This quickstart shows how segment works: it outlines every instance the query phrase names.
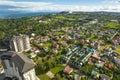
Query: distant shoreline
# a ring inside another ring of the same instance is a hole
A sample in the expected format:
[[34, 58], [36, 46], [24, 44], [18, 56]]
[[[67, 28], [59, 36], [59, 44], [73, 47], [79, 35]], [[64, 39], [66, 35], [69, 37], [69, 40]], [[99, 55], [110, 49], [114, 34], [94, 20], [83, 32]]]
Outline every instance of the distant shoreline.
[[29, 13], [12, 13], [4, 14], [0, 14], [0, 19], [9, 19], [16, 18], [29, 17], [37, 16], [49, 14], [55, 14], [60, 12], [31, 12]]
[[[8, 12], [2, 13], [0, 13], [0, 19], [10, 19], [14, 18], [12, 19], [17, 18], [28, 17], [39, 16], [49, 14], [53, 14], [64, 13], [68, 13], [71, 11], [60, 11], [62, 12], [58, 11], [54, 12], [50, 11], [44, 11], [42, 12], [10, 12], [6, 13]], [[120, 14], [120, 12], [112, 12], [102, 11], [98, 11], [88, 12], [90, 11], [86, 12], [78, 11], [73, 11], [73, 13], [109, 13], [116, 14]]]

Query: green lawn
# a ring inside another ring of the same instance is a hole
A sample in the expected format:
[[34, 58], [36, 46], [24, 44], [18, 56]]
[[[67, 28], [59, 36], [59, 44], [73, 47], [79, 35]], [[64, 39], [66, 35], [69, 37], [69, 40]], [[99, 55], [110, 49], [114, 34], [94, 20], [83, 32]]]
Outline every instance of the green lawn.
[[120, 25], [120, 24], [114, 22], [110, 22], [106, 24], [106, 27], [109, 28], [117, 29]]
[[77, 19], [71, 18], [67, 18], [63, 16], [56, 16], [57, 19], [61, 19], [73, 21]]
[[107, 48], [111, 48], [113, 46], [110, 44], [106, 44], [105, 47]]
[[55, 33], [58, 35], [61, 35], [65, 33], [62, 31], [60, 31]]
[[44, 74], [37, 76], [41, 79], [39, 80], [52, 80], [45, 74]]
[[58, 59], [62, 57], [64, 55], [57, 55], [56, 58]]
[[95, 36], [93, 34], [87, 39], [94, 39]]
[[25, 52], [24, 54], [27, 56], [28, 56], [32, 53], [30, 52]]
[[116, 49], [117, 52], [120, 53], [120, 44]]
[[47, 42], [43, 45], [49, 48], [51, 47], [51, 43]]
[[64, 68], [61, 64], [56, 67], [51, 69], [50, 71], [54, 74], [55, 74], [64, 69]]

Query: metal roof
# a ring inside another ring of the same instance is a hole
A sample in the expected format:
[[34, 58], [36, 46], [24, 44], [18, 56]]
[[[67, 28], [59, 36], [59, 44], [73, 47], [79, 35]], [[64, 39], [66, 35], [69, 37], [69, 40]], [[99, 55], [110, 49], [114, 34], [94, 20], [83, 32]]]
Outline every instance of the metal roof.
[[2, 55], [4, 56], [11, 56], [11, 60], [10, 61], [14, 63], [17, 68], [18, 66], [18, 69], [20, 73], [24, 73], [28, 71], [33, 68], [34, 68], [35, 65], [33, 61], [24, 55], [25, 54], [19, 53], [20, 54], [13, 52], [7, 52]]

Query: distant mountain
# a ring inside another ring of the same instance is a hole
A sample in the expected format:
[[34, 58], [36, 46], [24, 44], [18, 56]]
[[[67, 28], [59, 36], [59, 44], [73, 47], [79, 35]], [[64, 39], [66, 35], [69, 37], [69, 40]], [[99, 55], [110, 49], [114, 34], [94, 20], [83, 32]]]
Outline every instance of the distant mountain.
[[15, 18], [28, 17], [37, 16], [46, 14], [59, 13], [57, 12], [21, 12], [15, 11], [9, 12], [3, 11], [5, 12], [0, 12], [0, 18]]
[[120, 12], [113, 12], [101, 11], [94, 11], [88, 12], [90, 11], [86, 12], [88, 11], [85, 12], [81, 11], [63, 11], [61, 12], [60, 13], [60, 14], [73, 13], [91, 13], [89, 14], [93, 13], [104, 14], [120, 14]]

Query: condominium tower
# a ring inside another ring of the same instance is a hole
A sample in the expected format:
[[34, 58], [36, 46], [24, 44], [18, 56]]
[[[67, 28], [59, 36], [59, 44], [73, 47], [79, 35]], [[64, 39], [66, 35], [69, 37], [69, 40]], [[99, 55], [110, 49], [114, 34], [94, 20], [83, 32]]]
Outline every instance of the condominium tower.
[[10, 41], [10, 49], [13, 51], [17, 52], [21, 52], [30, 50], [31, 47], [30, 46], [29, 36], [27, 35], [21, 35], [21, 34], [17, 36], [13, 36], [11, 40]]

